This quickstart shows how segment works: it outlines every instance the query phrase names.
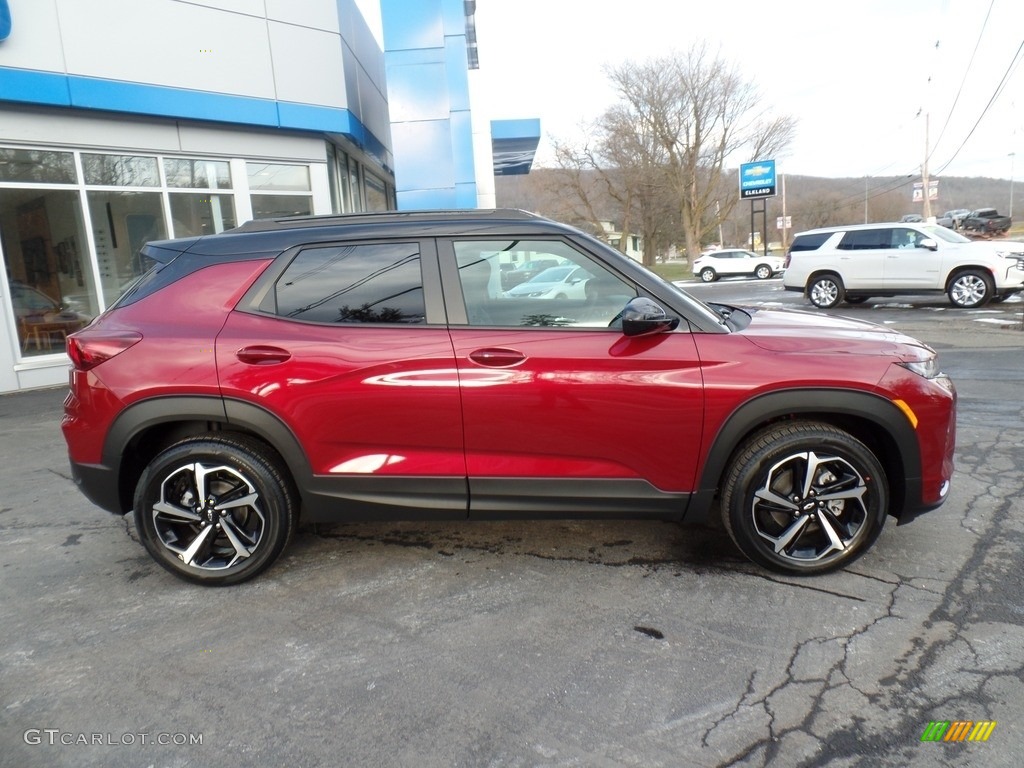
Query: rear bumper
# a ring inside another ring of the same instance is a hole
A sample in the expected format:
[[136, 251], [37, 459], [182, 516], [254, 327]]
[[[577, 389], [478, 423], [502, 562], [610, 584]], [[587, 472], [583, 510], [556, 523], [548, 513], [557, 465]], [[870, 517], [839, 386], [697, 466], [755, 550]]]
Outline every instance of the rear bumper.
[[117, 491], [118, 487], [117, 479], [113, 470], [106, 466], [91, 464], [83, 464], [70, 460], [72, 478], [76, 485], [81, 491], [92, 503], [109, 512], [120, 515], [126, 514], [129, 510], [122, 509]]

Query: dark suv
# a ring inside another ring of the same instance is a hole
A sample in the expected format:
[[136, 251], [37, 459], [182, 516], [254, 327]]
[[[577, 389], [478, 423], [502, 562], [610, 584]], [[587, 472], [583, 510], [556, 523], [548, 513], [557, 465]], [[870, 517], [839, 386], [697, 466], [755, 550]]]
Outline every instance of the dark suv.
[[[873, 544], [888, 514], [904, 522], [944, 501], [953, 469], [955, 393], [927, 346], [883, 327], [842, 319], [702, 303], [579, 230], [517, 210], [391, 213], [253, 221], [224, 234], [147, 244], [142, 251], [157, 264], [89, 327], [70, 336], [71, 382], [63, 424], [75, 480], [92, 501], [117, 515], [133, 511], [141, 541], [160, 564], [182, 578], [205, 584], [237, 583], [259, 574], [279, 556], [299, 522], [408, 519], [551, 518], [636, 518], [702, 522], [717, 508], [739, 550], [764, 567], [811, 574], [845, 566]], [[502, 290], [499, 264], [540, 252], [587, 271], [586, 290], [573, 295], [515, 296]]]

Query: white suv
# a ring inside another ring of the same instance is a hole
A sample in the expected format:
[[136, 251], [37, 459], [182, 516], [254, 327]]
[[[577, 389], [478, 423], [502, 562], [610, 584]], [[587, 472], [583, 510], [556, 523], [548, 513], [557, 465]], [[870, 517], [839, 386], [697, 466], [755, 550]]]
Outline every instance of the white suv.
[[973, 241], [942, 226], [924, 223], [882, 223], [817, 229], [797, 234], [789, 251], [783, 283], [787, 290], [803, 292], [814, 306], [830, 309], [843, 301], [853, 304], [860, 303], [873, 296], [935, 292], [945, 292], [954, 306], [965, 308], [979, 307], [991, 301], [1000, 301], [1024, 289], [1024, 243], [1005, 241]]

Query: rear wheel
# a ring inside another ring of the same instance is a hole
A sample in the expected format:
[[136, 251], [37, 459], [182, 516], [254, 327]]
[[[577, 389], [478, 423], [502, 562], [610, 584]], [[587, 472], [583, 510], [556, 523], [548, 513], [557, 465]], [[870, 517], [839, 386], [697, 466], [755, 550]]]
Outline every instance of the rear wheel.
[[849, 434], [827, 424], [813, 422], [790, 422], [769, 427], [756, 434], [739, 450], [726, 476], [722, 493], [722, 516], [728, 532], [741, 551], [754, 562], [777, 571], [798, 574], [816, 574], [844, 567], [865, 552], [880, 534], [887, 513], [888, 495], [884, 470], [870, 449]]
[[813, 305], [825, 309], [834, 307], [844, 299], [845, 291], [842, 281], [837, 275], [831, 274], [815, 276], [807, 285], [807, 296]]
[[763, 264], [758, 266], [755, 272], [755, 276], [759, 279], [767, 279], [771, 277], [773, 273], [772, 268], [768, 265]]
[[700, 279], [706, 283], [713, 282], [717, 279], [717, 275], [714, 269], [707, 267], [702, 269], [700, 273]]
[[134, 503], [135, 521], [142, 543], [159, 564], [182, 579], [210, 586], [235, 584], [251, 579], [271, 565], [284, 549], [296, 526], [298, 507], [284, 468], [263, 444], [243, 436], [210, 436], [182, 440], [156, 456], [144, 471], [137, 486]]
[[988, 273], [980, 270], [966, 270], [956, 275], [950, 283], [947, 292], [950, 302], [955, 306], [963, 308], [973, 308], [982, 306], [990, 301], [994, 293], [994, 286], [992, 278]]

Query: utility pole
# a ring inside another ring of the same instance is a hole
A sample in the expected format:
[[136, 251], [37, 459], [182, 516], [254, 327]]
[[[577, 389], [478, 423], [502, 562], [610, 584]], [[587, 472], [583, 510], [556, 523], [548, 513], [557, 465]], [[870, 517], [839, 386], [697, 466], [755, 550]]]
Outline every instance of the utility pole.
[[1013, 212], [1013, 203], [1014, 181], [1014, 172], [1015, 152], [1011, 152], [1009, 155], [1011, 159], [1010, 187], [1009, 202], [1009, 210], [1008, 215], [1012, 220]]
[[929, 113], [925, 114], [925, 148], [924, 161], [922, 167], [923, 218], [927, 221], [932, 217], [930, 195], [928, 169], [929, 139]]

